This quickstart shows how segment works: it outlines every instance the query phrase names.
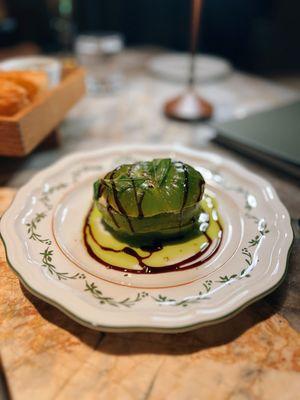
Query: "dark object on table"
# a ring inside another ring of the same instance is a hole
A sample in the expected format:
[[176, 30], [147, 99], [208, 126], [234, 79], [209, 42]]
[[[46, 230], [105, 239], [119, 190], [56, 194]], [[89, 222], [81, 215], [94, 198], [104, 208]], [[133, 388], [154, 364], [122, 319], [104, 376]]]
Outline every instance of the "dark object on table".
[[241, 119], [236, 119], [222, 123], [216, 123], [212, 124], [218, 133], [215, 141], [259, 159], [281, 169], [297, 178], [300, 178], [300, 99], [298, 101], [276, 108], [245, 117]]

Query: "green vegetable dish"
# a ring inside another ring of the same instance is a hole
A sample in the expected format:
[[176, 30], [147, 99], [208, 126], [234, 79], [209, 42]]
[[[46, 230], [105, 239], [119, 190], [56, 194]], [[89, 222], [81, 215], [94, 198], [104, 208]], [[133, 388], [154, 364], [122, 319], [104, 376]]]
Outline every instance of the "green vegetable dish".
[[214, 198], [208, 194], [204, 194], [205, 182], [202, 174], [186, 163], [166, 158], [121, 165], [97, 180], [94, 184], [93, 204], [86, 221], [84, 229], [84, 238], [87, 249], [90, 255], [104, 266], [126, 272], [141, 273], [154, 273], [180, 270], [201, 265], [207, 258], [212, 256], [220, 245], [222, 234], [222, 227], [217, 214], [217, 204]]

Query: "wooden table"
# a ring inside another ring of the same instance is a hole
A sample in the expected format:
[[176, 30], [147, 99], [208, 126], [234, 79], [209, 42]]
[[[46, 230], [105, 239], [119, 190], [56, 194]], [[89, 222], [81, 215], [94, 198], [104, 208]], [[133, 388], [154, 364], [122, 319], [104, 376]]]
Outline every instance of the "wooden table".
[[[76, 399], [187, 399], [246, 399], [296, 399], [300, 392], [300, 320], [299, 316], [300, 294], [300, 244], [296, 237], [291, 254], [287, 278], [280, 288], [264, 299], [249, 307], [231, 320], [212, 327], [202, 328], [190, 333], [171, 335], [138, 333], [118, 334], [99, 333], [78, 325], [53, 307], [37, 299], [27, 292], [7, 266], [2, 245], [0, 249], [1, 281], [0, 290], [0, 344], [3, 396], [18, 400]], [[190, 125], [168, 121], [161, 114], [163, 101], [180, 90], [180, 85], [149, 76], [144, 66], [152, 52], [126, 52], [120, 62], [125, 65], [127, 79], [122, 90], [112, 95], [85, 98], [68, 116], [62, 127], [62, 144], [60, 148], [36, 152], [24, 160], [0, 159], [0, 176], [2, 187], [0, 194], [1, 212], [6, 208], [13, 197], [16, 188], [23, 184], [38, 170], [49, 165], [62, 156], [73, 151], [95, 148], [115, 143], [180, 143], [200, 149], [204, 148], [234, 159], [270, 181], [295, 220], [299, 217], [300, 190], [295, 181], [276, 171], [217, 146], [209, 141], [213, 131], [205, 124]], [[225, 80], [202, 86], [202, 94], [216, 105], [216, 118], [220, 120], [284, 102], [295, 97], [295, 93], [257, 78], [235, 72]]]

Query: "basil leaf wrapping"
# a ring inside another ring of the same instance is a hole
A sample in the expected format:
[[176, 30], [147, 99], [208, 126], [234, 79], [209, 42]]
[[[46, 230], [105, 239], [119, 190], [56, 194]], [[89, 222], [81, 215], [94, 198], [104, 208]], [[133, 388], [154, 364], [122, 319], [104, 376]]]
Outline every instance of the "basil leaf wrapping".
[[103, 216], [104, 220], [112, 229], [129, 234], [157, 233], [159, 231], [172, 232], [172, 235], [194, 227], [201, 210], [199, 203], [203, 194], [205, 182], [201, 174], [191, 166], [180, 161], [175, 161], [167, 159], [155, 159], [151, 161], [143, 161], [132, 164], [121, 165], [94, 183], [94, 198]]

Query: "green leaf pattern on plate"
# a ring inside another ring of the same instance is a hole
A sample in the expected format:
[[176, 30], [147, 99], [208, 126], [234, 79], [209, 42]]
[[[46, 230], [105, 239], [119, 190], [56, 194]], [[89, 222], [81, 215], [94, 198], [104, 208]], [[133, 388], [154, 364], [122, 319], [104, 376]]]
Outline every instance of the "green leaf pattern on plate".
[[99, 290], [97, 286], [94, 282], [90, 283], [88, 281], [85, 281], [86, 288], [83, 290], [91, 293], [93, 297], [100, 301], [98, 302], [103, 305], [106, 304], [111, 305], [109, 306], [117, 307], [121, 306], [129, 308], [133, 306], [137, 303], [141, 301], [146, 297], [150, 295], [147, 292], [143, 291], [142, 292], [138, 292], [135, 297], [131, 298], [129, 297], [125, 298], [122, 300], [116, 300], [112, 297], [104, 295], [101, 290]]
[[213, 174], [217, 177], [216, 182], [228, 191], [233, 191], [244, 196], [245, 202], [245, 217], [252, 220], [258, 226], [258, 233], [248, 241], [246, 246], [241, 249], [245, 264], [242, 266], [241, 270], [230, 275], [219, 276], [217, 280], [206, 280], [201, 283], [201, 289], [196, 295], [185, 298], [178, 299], [170, 298], [166, 295], [160, 294], [153, 296], [144, 291], [139, 292], [133, 297], [127, 297], [123, 299], [117, 299], [102, 292], [94, 282], [89, 282], [84, 273], [72, 273], [58, 271], [53, 261], [54, 251], [52, 247], [52, 241], [48, 238], [43, 238], [38, 231], [38, 226], [47, 216], [47, 212], [53, 208], [51, 197], [53, 193], [61, 190], [75, 183], [84, 171], [101, 170], [103, 166], [83, 166], [74, 172], [72, 182], [68, 183], [61, 183], [42, 190], [39, 200], [46, 210], [38, 213], [31, 220], [25, 224], [29, 241], [30, 239], [46, 246], [40, 253], [41, 259], [41, 267], [46, 269], [51, 276], [59, 281], [68, 280], [85, 280], [85, 284], [83, 291], [89, 294], [98, 301], [100, 305], [107, 305], [113, 307], [121, 307], [130, 308], [147, 299], [150, 299], [159, 305], [169, 306], [184, 307], [198, 303], [204, 300], [209, 300], [209, 294], [221, 285], [225, 285], [230, 284], [235, 281], [251, 277], [251, 272], [258, 261], [254, 262], [254, 249], [259, 245], [261, 241], [269, 232], [266, 222], [252, 214], [252, 210], [256, 207], [256, 198], [246, 190], [241, 187], [229, 186], [219, 174]]

